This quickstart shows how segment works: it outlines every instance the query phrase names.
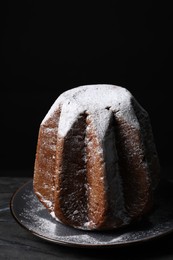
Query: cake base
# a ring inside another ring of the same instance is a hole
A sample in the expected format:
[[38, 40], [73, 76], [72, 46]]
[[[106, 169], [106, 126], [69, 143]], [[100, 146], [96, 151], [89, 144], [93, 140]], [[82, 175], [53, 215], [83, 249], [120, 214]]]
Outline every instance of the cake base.
[[151, 214], [141, 221], [133, 225], [112, 231], [84, 231], [73, 228], [60, 223], [54, 219], [52, 217], [33, 192], [33, 181], [31, 180], [24, 185], [15, 192], [11, 200], [11, 212], [17, 222], [23, 227], [34, 235], [51, 242], [73, 247], [114, 247], [125, 246], [137, 243], [141, 243], [145, 241], [149, 241], [166, 235], [173, 232], [173, 182], [169, 182], [165, 180], [161, 181], [156, 193], [155, 202], [155, 206]]

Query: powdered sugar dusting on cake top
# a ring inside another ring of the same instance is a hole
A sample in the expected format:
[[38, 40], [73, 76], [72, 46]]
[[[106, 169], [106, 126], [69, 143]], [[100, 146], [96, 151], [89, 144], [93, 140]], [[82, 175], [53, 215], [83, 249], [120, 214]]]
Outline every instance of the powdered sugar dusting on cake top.
[[[58, 128], [58, 134], [63, 137], [66, 135], [69, 130], [80, 114], [84, 113], [96, 115], [97, 120], [95, 120], [96, 125], [96, 129], [98, 129], [100, 135], [104, 135], [104, 133], [107, 128], [107, 123], [111, 115], [110, 111], [120, 117], [123, 116], [127, 122], [129, 122], [136, 127], [139, 127], [138, 122], [134, 113], [133, 109], [131, 105], [131, 100], [133, 97], [129, 91], [125, 88], [113, 85], [105, 84], [99, 84], [95, 85], [86, 85], [71, 89], [61, 94], [52, 106], [46, 116], [43, 120], [42, 125], [46, 122], [55, 111], [61, 107], [61, 111]], [[99, 122], [102, 122], [101, 127]]]

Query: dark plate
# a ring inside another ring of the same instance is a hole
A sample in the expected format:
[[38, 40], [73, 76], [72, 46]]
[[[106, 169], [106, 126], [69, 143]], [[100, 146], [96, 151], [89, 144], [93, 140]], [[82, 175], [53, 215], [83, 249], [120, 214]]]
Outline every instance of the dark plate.
[[173, 182], [162, 181], [156, 195], [155, 201], [156, 201], [154, 209], [149, 216], [136, 224], [128, 227], [113, 231], [100, 232], [96, 231], [86, 231], [80, 230], [66, 226], [56, 221], [52, 217], [36, 197], [33, 191], [32, 179], [17, 190], [12, 197], [11, 202], [11, 210], [12, 214], [17, 221], [21, 225], [33, 234], [45, 240], [69, 246], [82, 247], [107, 247], [126, 246], [135, 243], [143, 242], [157, 238], [167, 234], [173, 231]]

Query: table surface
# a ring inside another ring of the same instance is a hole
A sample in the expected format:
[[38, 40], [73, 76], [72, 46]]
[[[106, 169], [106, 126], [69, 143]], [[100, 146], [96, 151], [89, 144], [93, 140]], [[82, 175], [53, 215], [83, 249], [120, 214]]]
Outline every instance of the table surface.
[[0, 259], [27, 259], [31, 260], [38, 259], [36, 260], [53, 259], [85, 259], [83, 260], [92, 259], [114, 259], [118, 260], [125, 259], [138, 259], [142, 260], [147, 259], [160, 259], [169, 260], [173, 259], [173, 233], [157, 239], [155, 240], [136, 245], [131, 245], [126, 247], [101, 249], [77, 248], [54, 244], [35, 236], [25, 229], [20, 226], [15, 220], [12, 215], [10, 211], [10, 200], [13, 194], [19, 187], [31, 178], [7, 177], [1, 177], [0, 180]]

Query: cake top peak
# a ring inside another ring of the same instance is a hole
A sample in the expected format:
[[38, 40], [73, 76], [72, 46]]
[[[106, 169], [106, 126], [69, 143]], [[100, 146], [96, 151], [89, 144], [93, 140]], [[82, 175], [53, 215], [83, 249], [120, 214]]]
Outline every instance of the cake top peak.
[[131, 95], [129, 91], [126, 89], [122, 87], [114, 85], [108, 84], [96, 84], [94, 85], [85, 85], [74, 88], [66, 91], [60, 95], [59, 99], [68, 99], [68, 97], [71, 101], [75, 101], [79, 104], [86, 107], [86, 109], [87, 109], [91, 110], [92, 106], [96, 106], [100, 108], [104, 108], [106, 106], [111, 103], [113, 106], [113, 103], [118, 102], [122, 102], [122, 100], [127, 99], [125, 98], [129, 99]]
[[45, 123], [57, 109], [61, 109], [61, 113], [59, 123], [59, 133], [64, 136], [69, 130], [71, 126], [78, 116], [85, 112], [86, 113], [91, 115], [95, 115], [95, 118], [100, 118], [99, 120], [101, 125], [106, 125], [104, 121], [109, 121], [108, 119], [110, 118], [112, 113], [118, 113], [127, 119], [135, 123], [133, 109], [131, 103], [133, 96], [126, 88], [114, 85], [108, 84], [96, 84], [94, 85], [85, 85], [74, 88], [66, 91], [61, 94], [54, 103], [44, 119], [42, 123]]

